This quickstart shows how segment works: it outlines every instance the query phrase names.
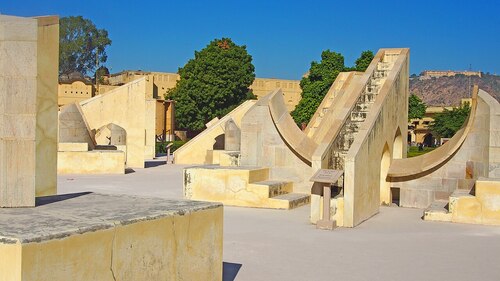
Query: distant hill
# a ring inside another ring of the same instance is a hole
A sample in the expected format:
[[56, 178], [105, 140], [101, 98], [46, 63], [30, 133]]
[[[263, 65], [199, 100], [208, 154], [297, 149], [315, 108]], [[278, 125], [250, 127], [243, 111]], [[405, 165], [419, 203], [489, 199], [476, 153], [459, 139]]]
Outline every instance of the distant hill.
[[479, 84], [479, 88], [487, 92], [499, 101], [500, 101], [500, 76], [485, 74], [481, 77], [475, 76], [468, 77], [464, 75], [458, 75], [450, 77], [445, 77], [422, 79], [424, 77], [418, 76], [414, 76], [410, 78], [410, 93], [413, 93], [420, 97], [427, 105], [459, 105], [461, 98], [470, 97], [470, 93], [467, 93], [469, 86], [469, 78], [471, 85]]

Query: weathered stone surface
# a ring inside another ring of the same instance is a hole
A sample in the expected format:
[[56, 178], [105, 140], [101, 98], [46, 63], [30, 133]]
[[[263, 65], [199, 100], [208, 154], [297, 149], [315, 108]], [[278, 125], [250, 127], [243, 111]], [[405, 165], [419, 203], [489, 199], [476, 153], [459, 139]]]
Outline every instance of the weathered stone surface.
[[241, 137], [241, 132], [239, 128], [236, 124], [232, 119], [229, 119], [225, 124], [225, 132], [224, 134], [225, 138], [224, 145], [225, 145], [224, 149], [230, 151], [239, 151], [240, 149]]
[[184, 170], [184, 197], [189, 199], [221, 202], [227, 205], [249, 207], [283, 209], [291, 209], [310, 202], [310, 196], [307, 194], [293, 193], [293, 186], [292, 182], [286, 181], [277, 181], [269, 180], [269, 169], [249, 166], [229, 166], [225, 167], [205, 165], [207, 166], [189, 167]]
[[[35, 161], [35, 145], [37, 84], [37, 20], [0, 15], [0, 157], [0, 207], [25, 207], [34, 205], [35, 191], [35, 176], [36, 172]], [[19, 157], [26, 154], [28, 157]], [[17, 30], [18, 34], [12, 33]]]
[[37, 51], [38, 62], [37, 63], [37, 85], [36, 108], [36, 130], [35, 134], [36, 142], [36, 173], [35, 178], [36, 196], [40, 196], [53, 195], [57, 194], [57, 129], [58, 107], [57, 100], [59, 48], [59, 20], [58, 16], [36, 17], [38, 22]]
[[[58, 161], [58, 165], [57, 170], [58, 174], [125, 174], [125, 152], [117, 150], [94, 150], [92, 151], [60, 151], [57, 153]], [[75, 148], [74, 144], [70, 147]], [[80, 146], [82, 144], [75, 144]]]
[[37, 207], [28, 209], [0, 209], [0, 257], [10, 256], [9, 260], [0, 261], [0, 279], [16, 281], [27, 280], [178, 280], [222, 280], [222, 204], [180, 200], [167, 200], [155, 198], [144, 198], [121, 195], [108, 195], [88, 193], [81, 193], [37, 198]]

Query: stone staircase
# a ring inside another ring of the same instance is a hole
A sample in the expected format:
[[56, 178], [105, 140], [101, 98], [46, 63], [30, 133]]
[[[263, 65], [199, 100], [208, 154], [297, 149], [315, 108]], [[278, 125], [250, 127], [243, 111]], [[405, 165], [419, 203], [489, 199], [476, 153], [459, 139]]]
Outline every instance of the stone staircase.
[[266, 198], [268, 202], [265, 207], [269, 208], [286, 209], [291, 209], [310, 203], [310, 194], [293, 193], [293, 182], [289, 181], [271, 180], [265, 180], [263, 181], [253, 182], [248, 184], [248, 190], [260, 195], [262, 198]]
[[375, 101], [382, 86], [389, 72], [393, 68], [393, 63], [389, 57], [391, 55], [386, 55], [382, 61], [378, 63], [376, 68], [355, 104], [350, 113], [348, 118], [342, 127], [335, 140], [334, 143], [333, 169], [340, 170], [344, 170], [344, 160], [362, 124], [366, 119], [371, 107]]
[[[269, 179], [269, 168], [261, 167], [225, 166], [213, 165], [209, 166], [192, 167], [184, 171], [184, 193], [186, 198], [191, 199], [221, 202], [226, 205], [248, 207], [280, 209], [291, 209], [310, 203], [310, 194], [293, 193], [293, 181]], [[207, 186], [218, 187], [208, 189]], [[199, 180], [192, 181], [195, 177]]]
[[475, 197], [471, 194], [471, 190], [457, 189], [449, 196], [449, 200], [437, 200], [432, 203], [424, 212], [423, 219], [429, 221], [445, 221], [452, 222], [453, 213], [457, 202], [460, 198]]
[[306, 133], [309, 138], [313, 137], [317, 129], [320, 125], [325, 115], [330, 109], [335, 99], [338, 95], [344, 84], [348, 80], [350, 73], [340, 73], [333, 85], [327, 93], [325, 97], [317, 110], [311, 119], [310, 123], [306, 129]]

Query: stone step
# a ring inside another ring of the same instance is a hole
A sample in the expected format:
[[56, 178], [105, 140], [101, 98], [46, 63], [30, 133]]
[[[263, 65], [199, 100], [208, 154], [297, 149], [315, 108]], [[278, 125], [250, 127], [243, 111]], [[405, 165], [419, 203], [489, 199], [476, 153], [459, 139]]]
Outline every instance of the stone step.
[[455, 207], [455, 205], [459, 198], [468, 197], [473, 197], [475, 196], [470, 194], [470, 190], [458, 189], [457, 189], [450, 195], [449, 200], [449, 212], [452, 213]]
[[266, 180], [264, 181], [254, 182], [249, 184], [249, 187], [252, 191], [257, 193], [264, 198], [269, 198], [289, 193], [293, 191], [293, 182], [285, 181]]
[[451, 221], [452, 215], [452, 214], [448, 209], [448, 201], [444, 200], [435, 200], [424, 212], [424, 220], [433, 221]]
[[279, 208], [284, 209], [291, 209], [296, 208], [303, 205], [309, 204], [310, 200], [310, 195], [308, 194], [296, 193], [289, 193], [281, 195], [268, 199], [277, 205], [279, 205]]

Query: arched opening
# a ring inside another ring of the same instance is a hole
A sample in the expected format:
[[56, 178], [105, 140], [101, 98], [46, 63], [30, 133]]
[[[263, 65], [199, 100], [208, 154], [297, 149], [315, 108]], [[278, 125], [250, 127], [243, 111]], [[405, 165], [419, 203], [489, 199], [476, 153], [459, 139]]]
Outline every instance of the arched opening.
[[399, 159], [403, 158], [403, 141], [402, 137], [401, 130], [398, 128], [395, 135], [393, 143], [393, 159]]
[[[406, 153], [404, 146], [402, 135], [400, 128], [398, 127], [395, 134], [393, 143], [392, 158], [393, 159], [399, 159], [403, 158], [404, 153]], [[390, 195], [390, 203], [393, 203], [399, 206], [400, 200], [400, 188], [398, 187], [391, 186], [389, 187]], [[411, 142], [411, 140], [408, 140], [408, 146]], [[386, 183], [390, 185], [392, 184], [390, 183]], [[409, 137], [411, 137], [410, 134]]]
[[433, 135], [431, 134], [433, 133], [427, 133], [424, 137], [424, 138], [423, 142], [424, 146], [429, 147], [433, 147], [435, 143], [435, 139]]
[[219, 134], [215, 139], [215, 143], [213, 145], [213, 150], [224, 150], [225, 144], [225, 134]]
[[126, 145], [126, 130], [120, 126], [113, 123], [110, 123], [97, 129], [95, 134], [95, 138], [97, 145], [104, 146], [119, 146]]
[[390, 150], [389, 152], [389, 147], [386, 142], [381, 156], [380, 165], [380, 204], [389, 206], [392, 202], [392, 197], [390, 187], [390, 183], [386, 180], [388, 173], [391, 161]]

